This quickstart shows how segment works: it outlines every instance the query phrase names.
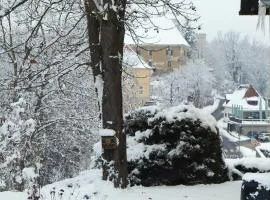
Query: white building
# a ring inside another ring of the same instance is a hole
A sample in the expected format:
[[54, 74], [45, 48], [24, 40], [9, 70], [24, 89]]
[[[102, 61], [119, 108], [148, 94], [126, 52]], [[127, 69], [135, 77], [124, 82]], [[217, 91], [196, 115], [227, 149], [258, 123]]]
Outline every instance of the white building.
[[250, 132], [270, 132], [270, 125], [268, 115], [268, 101], [255, 89], [250, 85], [241, 85], [231, 94], [226, 94], [226, 101], [223, 106], [224, 106], [224, 118], [228, 125], [228, 131], [235, 131], [242, 134], [246, 135]]

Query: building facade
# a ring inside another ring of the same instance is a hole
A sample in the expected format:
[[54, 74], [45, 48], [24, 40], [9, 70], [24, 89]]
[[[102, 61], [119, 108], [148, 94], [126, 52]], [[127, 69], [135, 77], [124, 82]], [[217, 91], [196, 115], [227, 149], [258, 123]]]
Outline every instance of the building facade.
[[175, 44], [176, 45], [160, 44], [148, 44], [146, 45], [141, 45], [137, 47], [135, 47], [136, 52], [143, 57], [146, 62], [147, 62], [149, 66], [153, 67], [156, 72], [159, 73], [166, 72], [171, 70], [174, 68], [183, 66], [186, 62], [188, 57], [188, 50], [187, 46], [183, 45], [179, 45]]
[[124, 57], [123, 64], [124, 66], [122, 75], [123, 77], [122, 85], [123, 85], [122, 89], [123, 89], [124, 108], [124, 112], [127, 112], [131, 110], [142, 106], [147, 102], [150, 100], [151, 92], [150, 83], [153, 70], [143, 59], [142, 57], [137, 54], [136, 53], [133, 49], [128, 46], [125, 46], [124, 53]]
[[224, 106], [224, 119], [228, 124], [228, 131], [234, 131], [243, 135], [247, 135], [255, 133], [266, 132], [270, 132], [269, 108], [268, 104], [268, 100], [263, 97], [253, 86], [249, 85], [241, 85], [231, 94], [226, 94], [226, 101], [223, 106]]
[[[177, 26], [173, 20], [163, 17], [159, 18], [152, 19], [154, 25], [156, 26], [151, 26], [147, 29], [140, 30], [136, 30], [137, 35], [140, 39], [138, 41], [134, 41], [134, 38], [127, 35], [125, 38], [125, 44], [129, 45], [137, 54], [141, 56], [148, 65], [152, 67], [155, 73], [161, 73], [169, 71], [174, 68], [183, 66], [187, 61], [190, 47], [178, 29]], [[146, 28], [148, 25], [145, 25]]]

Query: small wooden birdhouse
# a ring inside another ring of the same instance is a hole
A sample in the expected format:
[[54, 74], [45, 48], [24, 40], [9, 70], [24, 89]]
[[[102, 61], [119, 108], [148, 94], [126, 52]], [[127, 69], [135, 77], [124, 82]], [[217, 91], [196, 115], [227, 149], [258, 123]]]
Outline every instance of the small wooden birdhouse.
[[[260, 1], [264, 4], [266, 5], [270, 5], [270, 0], [245, 0], [241, 0], [241, 4], [240, 8], [239, 15], [258, 15], [259, 7], [259, 1]], [[268, 7], [267, 6], [266, 13], [268, 15], [270, 14], [269, 10], [270, 11]]]
[[100, 131], [102, 147], [105, 150], [113, 150], [117, 148], [117, 139], [115, 135], [115, 131], [111, 129], [104, 129], [100, 130]]
[[117, 144], [116, 137], [112, 136], [102, 136], [102, 148], [105, 149], [109, 149], [113, 150], [111, 149], [115, 149], [117, 148]]

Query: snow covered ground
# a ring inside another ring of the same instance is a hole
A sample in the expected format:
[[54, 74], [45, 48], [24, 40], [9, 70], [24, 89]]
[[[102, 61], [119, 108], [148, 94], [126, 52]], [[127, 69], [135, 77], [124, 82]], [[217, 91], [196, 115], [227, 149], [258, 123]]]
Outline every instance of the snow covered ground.
[[246, 147], [240, 146], [240, 151], [244, 158], [245, 157], [256, 157], [256, 151], [255, 151], [251, 149]]
[[[55, 187], [55, 194], [56, 200], [60, 199], [59, 193], [62, 188], [64, 191], [61, 200], [83, 200], [88, 198], [92, 200], [162, 200], [166, 199], [177, 200], [229, 200], [227, 199], [236, 200], [240, 198], [241, 181], [229, 182], [218, 184], [205, 185], [185, 186], [181, 185], [177, 186], [168, 186], [146, 187], [137, 186], [128, 188], [123, 190], [119, 189], [114, 189], [111, 182], [101, 180], [101, 170], [90, 170], [82, 173], [78, 176], [74, 178], [61, 181], [44, 187], [42, 191], [43, 196], [43, 200], [49, 200], [53, 199], [51, 195], [54, 187]], [[0, 195], [0, 200], [26, 200], [26, 194], [17, 192], [2, 192]]]
[[9, 191], [5, 192], [0, 192], [0, 199], [3, 200], [27, 200], [27, 196], [26, 193], [12, 191]]
[[[110, 181], [101, 181], [101, 170], [93, 170], [85, 171], [75, 178], [68, 179], [45, 186], [42, 190], [42, 200], [83, 200], [87, 199], [96, 200], [163, 200], [168, 198], [172, 200], [238, 200], [240, 197], [241, 185], [241, 181], [226, 182], [221, 184], [186, 186], [181, 185], [175, 186], [167, 186], [145, 187], [140, 186], [132, 187], [122, 190], [113, 188], [113, 185]], [[234, 166], [241, 164], [249, 168], [255, 167], [261, 170], [269, 170], [270, 163], [270, 159], [264, 158], [244, 158], [240, 159], [226, 159], [226, 162], [229, 168], [234, 168]], [[26, 200], [26, 193], [22, 193], [13, 191], [0, 193], [0, 200]], [[59, 195], [63, 189], [63, 196]], [[51, 195], [55, 193], [55, 196]]]
[[221, 99], [215, 98], [213, 105], [206, 106], [202, 108], [205, 112], [210, 114], [214, 112], [218, 107], [220, 100]]

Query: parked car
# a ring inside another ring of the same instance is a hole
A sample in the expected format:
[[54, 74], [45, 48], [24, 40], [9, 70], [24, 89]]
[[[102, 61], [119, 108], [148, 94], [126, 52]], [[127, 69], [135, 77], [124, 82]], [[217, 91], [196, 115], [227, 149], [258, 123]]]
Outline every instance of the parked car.
[[244, 175], [242, 179], [243, 179], [241, 190], [241, 200], [270, 200], [270, 173], [248, 173]]
[[158, 100], [151, 100], [146, 102], [145, 102], [144, 106], [149, 106], [162, 105], [162, 101]]
[[258, 138], [259, 140], [264, 141], [270, 141], [270, 133], [266, 133], [262, 132], [263, 133], [259, 133]]
[[144, 106], [150, 106], [157, 105], [159, 104], [155, 101], [148, 101], [146, 102], [145, 102]]

